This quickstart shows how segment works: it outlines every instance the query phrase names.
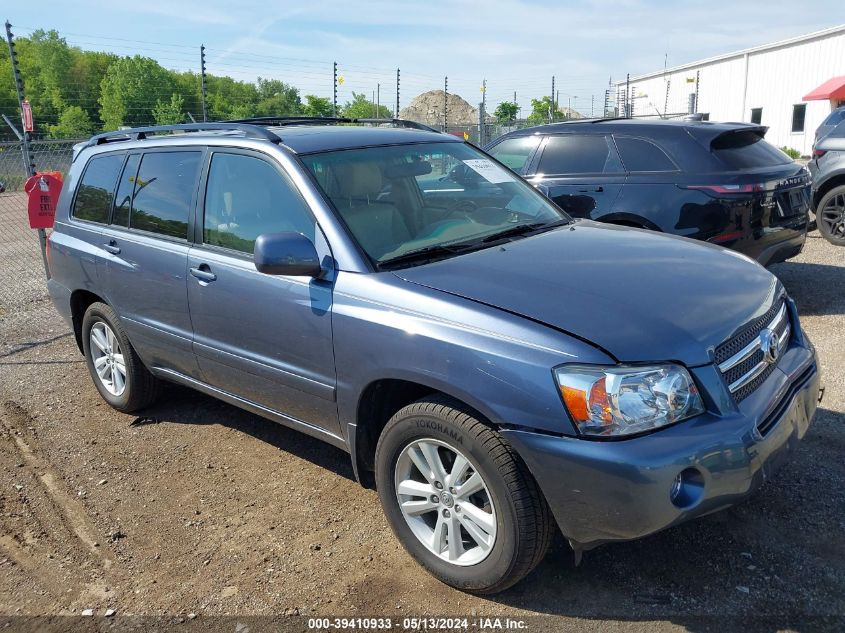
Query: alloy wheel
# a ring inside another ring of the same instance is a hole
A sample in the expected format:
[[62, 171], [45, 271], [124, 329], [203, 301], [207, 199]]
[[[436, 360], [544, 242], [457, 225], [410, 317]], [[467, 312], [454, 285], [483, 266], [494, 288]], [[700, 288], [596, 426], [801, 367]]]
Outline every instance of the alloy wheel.
[[112, 329], [105, 322], [99, 321], [92, 326], [90, 333], [90, 348], [93, 365], [99, 380], [105, 389], [114, 396], [121, 396], [126, 388], [126, 365], [119, 343]]
[[449, 563], [464, 566], [474, 565], [484, 560], [490, 553], [495, 543], [497, 528], [496, 513], [488, 487], [479, 471], [465, 455], [455, 448], [438, 440], [425, 438], [411, 442], [403, 449], [397, 460], [395, 471], [395, 489], [402, 515], [415, 536], [428, 550]]
[[836, 238], [845, 238], [845, 194], [840, 194], [832, 197], [827, 203], [822, 211], [818, 220], [827, 226], [829, 235]]

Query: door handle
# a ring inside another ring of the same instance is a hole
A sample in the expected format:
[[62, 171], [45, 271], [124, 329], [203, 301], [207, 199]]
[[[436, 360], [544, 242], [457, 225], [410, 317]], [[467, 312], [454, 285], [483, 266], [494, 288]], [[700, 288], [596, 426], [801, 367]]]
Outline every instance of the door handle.
[[102, 245], [105, 250], [110, 253], [116, 255], [120, 253], [121, 251], [120, 247], [117, 246], [116, 240], [111, 240], [106, 244]]
[[199, 280], [203, 282], [211, 282], [216, 280], [216, 274], [210, 271], [210, 267], [206, 264], [202, 264], [198, 267], [193, 267], [189, 269], [190, 274]]
[[602, 186], [598, 186], [596, 187], [590, 188], [586, 188], [578, 189], [579, 193], [592, 192], [603, 192], [603, 188]]

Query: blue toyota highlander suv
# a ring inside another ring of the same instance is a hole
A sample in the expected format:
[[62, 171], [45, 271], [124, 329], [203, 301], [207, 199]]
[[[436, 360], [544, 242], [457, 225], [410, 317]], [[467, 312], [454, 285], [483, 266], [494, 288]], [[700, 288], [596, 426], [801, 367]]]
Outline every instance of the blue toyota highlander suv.
[[[411, 555], [440, 580], [476, 594], [500, 591], [526, 575], [544, 557], [556, 525], [577, 553], [607, 542], [634, 539], [742, 501], [772, 475], [806, 432], [820, 395], [815, 351], [800, 326], [795, 306], [775, 277], [744, 255], [688, 239], [570, 218], [518, 176], [467, 142], [395, 121], [390, 127], [282, 119], [135, 129], [100, 135], [79, 146], [63, 190], [49, 247], [51, 297], [72, 327], [97, 390], [118, 411], [136, 411], [153, 403], [162, 380], [183, 384], [348, 450], [359, 481], [375, 483], [389, 524]], [[444, 192], [441, 178], [457, 167], [475, 171], [486, 183], [482, 199], [468, 207], [466, 191]]]

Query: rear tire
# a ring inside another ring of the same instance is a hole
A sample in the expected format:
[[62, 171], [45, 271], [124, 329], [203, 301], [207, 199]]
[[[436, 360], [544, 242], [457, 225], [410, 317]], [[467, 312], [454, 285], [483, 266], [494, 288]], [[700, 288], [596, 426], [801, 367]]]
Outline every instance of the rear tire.
[[88, 368], [93, 381], [101, 396], [114, 408], [122, 412], [131, 413], [150, 406], [159, 395], [160, 383], [145, 367], [132, 346], [113, 309], [105, 303], [97, 302], [89, 306], [84, 315], [82, 327], [83, 350]]
[[376, 451], [376, 482], [382, 506], [393, 531], [409, 553], [436, 578], [453, 587], [476, 594], [490, 594], [502, 591], [518, 582], [537, 566], [547, 551], [556, 528], [550, 511], [536, 483], [522, 460], [498, 433], [483, 424], [459, 404], [445, 397], [432, 396], [404, 407], [392, 417], [381, 434]]
[[816, 216], [817, 227], [822, 236], [829, 242], [838, 246], [845, 246], [845, 184], [834, 188], [827, 192], [821, 199], [817, 207]]

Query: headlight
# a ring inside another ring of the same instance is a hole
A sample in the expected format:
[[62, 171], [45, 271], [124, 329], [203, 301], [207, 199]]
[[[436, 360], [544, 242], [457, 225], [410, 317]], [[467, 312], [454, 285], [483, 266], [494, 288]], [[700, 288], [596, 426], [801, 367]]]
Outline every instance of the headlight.
[[608, 367], [571, 365], [557, 368], [555, 374], [564, 402], [579, 431], [583, 434], [597, 436], [623, 436], [658, 428], [702, 413], [705, 409], [695, 384], [685, 368], [675, 365], [666, 365], [647, 367]]

